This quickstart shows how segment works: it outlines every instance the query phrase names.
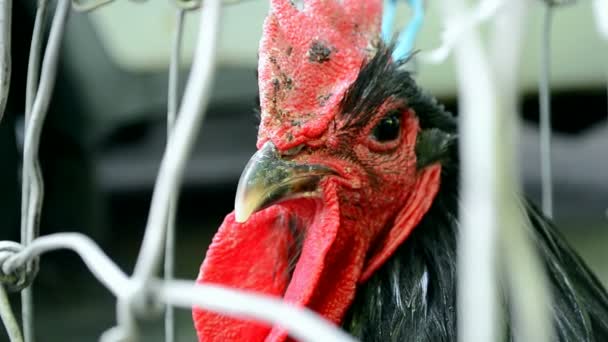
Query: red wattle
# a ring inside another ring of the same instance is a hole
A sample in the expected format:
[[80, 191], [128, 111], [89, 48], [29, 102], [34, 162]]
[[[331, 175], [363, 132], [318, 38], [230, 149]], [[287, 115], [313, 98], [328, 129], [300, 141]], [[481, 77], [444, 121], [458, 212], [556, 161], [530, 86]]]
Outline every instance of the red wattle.
[[[291, 242], [291, 235], [279, 233], [287, 228], [282, 221], [288, 219], [288, 212], [283, 207], [275, 206], [261, 212], [252, 217], [246, 224], [235, 223], [234, 213], [229, 214], [214, 237], [201, 268], [197, 283], [211, 283], [278, 296], [282, 295], [287, 285], [287, 280], [279, 276], [287, 269], [287, 257], [280, 255]], [[224, 316], [194, 308], [193, 315], [195, 325], [200, 341], [262, 341], [271, 329], [265, 325], [229, 318]]]
[[[357, 256], [361, 260], [356, 267], [351, 267], [353, 259], [348, 251], [356, 249], [350, 241], [344, 241], [346, 236], [353, 236], [354, 231], [347, 234], [340, 229], [340, 216], [338, 200], [334, 183], [325, 187], [322, 201], [314, 200], [296, 200], [273, 206], [255, 214], [244, 224], [234, 222], [234, 214], [229, 214], [214, 238], [201, 268], [197, 283], [212, 283], [284, 298], [288, 302], [313, 309], [332, 321], [338, 323], [352, 299], [363, 262], [363, 256]], [[281, 329], [269, 327], [263, 324], [231, 318], [195, 308], [193, 313], [199, 341], [284, 341], [288, 335]], [[289, 266], [289, 249], [294, 237], [289, 227], [290, 217], [298, 217], [304, 228], [304, 239], [301, 253], [290, 280], [285, 275]], [[320, 293], [319, 289], [334, 288], [338, 291]], [[340, 271], [335, 271], [335, 267], [340, 267]]]
[[[356, 232], [353, 225], [344, 225], [340, 217], [340, 209], [334, 184], [329, 183], [325, 189], [323, 214], [309, 227], [302, 253], [284, 297], [286, 301], [302, 306], [306, 306], [336, 324], [340, 323], [346, 311], [354, 298], [357, 281], [361, 273], [367, 248], [367, 243], [361, 239], [361, 235]], [[284, 341], [287, 335], [285, 331], [279, 327], [274, 327], [266, 341]]]

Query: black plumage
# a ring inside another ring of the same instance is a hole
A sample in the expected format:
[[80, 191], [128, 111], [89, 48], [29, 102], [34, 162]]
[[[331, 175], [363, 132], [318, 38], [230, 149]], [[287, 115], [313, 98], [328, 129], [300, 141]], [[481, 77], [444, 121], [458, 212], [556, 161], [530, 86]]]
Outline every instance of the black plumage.
[[[456, 299], [458, 211], [458, 169], [459, 165], [456, 120], [435, 99], [421, 90], [415, 83], [410, 73], [403, 68], [403, 62], [393, 62], [390, 58], [390, 47], [380, 47], [378, 53], [363, 67], [358, 80], [354, 83], [343, 103], [344, 112], [349, 114], [353, 123], [358, 124], [388, 96], [397, 96], [417, 112], [422, 130], [419, 135], [416, 148], [419, 168], [439, 161], [443, 165], [440, 191], [431, 208], [411, 235], [390, 260], [368, 281], [357, 290], [356, 297], [343, 324], [344, 328], [362, 341], [452, 341], [456, 339], [457, 319]], [[546, 268], [553, 298], [552, 311], [557, 341], [608, 341], [608, 293], [576, 253], [571, 249], [552, 224], [530, 202], [523, 200], [531, 224], [529, 233]], [[505, 310], [505, 340], [511, 340], [509, 317]], [[508, 300], [504, 298], [504, 307], [508, 308]]]

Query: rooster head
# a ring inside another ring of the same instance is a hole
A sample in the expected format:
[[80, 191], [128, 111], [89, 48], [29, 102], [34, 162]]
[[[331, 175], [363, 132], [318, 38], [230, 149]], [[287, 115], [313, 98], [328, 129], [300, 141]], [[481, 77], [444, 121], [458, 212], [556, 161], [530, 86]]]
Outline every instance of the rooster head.
[[[295, 305], [309, 308], [339, 325], [354, 297], [358, 284], [362, 283], [391, 256], [429, 209], [439, 188], [441, 168], [434, 155], [438, 155], [442, 144], [435, 144], [438, 130], [427, 128], [418, 115], [421, 94], [413, 84], [410, 74], [402, 68], [403, 61], [392, 61], [390, 48], [380, 42], [382, 0], [309, 0], [301, 8], [287, 0], [272, 0], [270, 12], [265, 21], [259, 56], [259, 79], [261, 110], [261, 123], [257, 141], [258, 152], [252, 157], [241, 176], [235, 200], [235, 211], [227, 216], [214, 238], [201, 268], [198, 280], [279, 297]], [[281, 328], [228, 317], [195, 308], [193, 313], [200, 341], [283, 341], [287, 333]]]

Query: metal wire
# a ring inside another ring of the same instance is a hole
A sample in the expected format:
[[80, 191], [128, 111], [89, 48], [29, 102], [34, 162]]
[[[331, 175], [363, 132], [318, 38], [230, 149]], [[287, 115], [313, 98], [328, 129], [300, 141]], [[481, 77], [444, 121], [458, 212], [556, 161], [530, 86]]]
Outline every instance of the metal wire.
[[45, 253], [62, 249], [72, 250], [78, 254], [94, 276], [118, 298], [122, 298], [129, 293], [132, 287], [127, 276], [111, 261], [96, 244], [93, 240], [86, 236], [78, 233], [59, 233], [38, 238], [23, 250], [7, 260], [2, 265], [2, 271], [8, 275], [20, 267], [25, 265], [31, 260]]
[[[461, 170], [461, 204], [460, 217], [461, 225], [458, 243], [458, 301], [458, 342], [497, 341], [499, 334], [498, 324], [499, 311], [496, 268], [497, 264], [498, 210], [497, 192], [498, 188], [495, 132], [497, 131], [498, 96], [492, 76], [492, 71], [482, 48], [480, 36], [476, 29], [463, 30], [458, 42], [453, 46], [459, 87], [459, 115]], [[456, 18], [465, 18], [465, 1], [444, 0], [441, 5], [445, 23], [453, 23]]]
[[551, 27], [553, 8], [551, 5], [546, 5], [544, 17], [540, 66], [541, 73], [539, 83], [540, 130], [541, 173], [542, 195], [542, 209], [544, 214], [552, 219], [553, 216], [553, 193], [551, 155], [551, 111], [550, 78], [551, 48]]
[[[0, 267], [0, 283], [7, 286], [6, 287], [9, 291], [14, 292], [18, 291], [23, 288], [23, 284], [27, 283], [26, 275], [26, 268], [20, 268], [9, 274], [3, 272]], [[16, 242], [12, 241], [0, 241], [0, 266], [4, 264], [8, 258], [19, 252], [23, 249], [22, 245]]]
[[170, 199], [173, 194], [178, 194], [179, 184], [187, 161], [205, 115], [205, 108], [209, 100], [211, 82], [213, 77], [215, 60], [217, 34], [219, 26], [221, 8], [219, 0], [209, 0], [201, 14], [198, 43], [190, 76], [185, 91], [179, 114], [170, 140], [167, 145], [153, 193], [146, 230], [139, 256], [135, 268], [134, 277], [144, 282], [153, 276], [157, 272], [163, 246], [163, 240], [166, 235], [166, 226]]
[[[173, 0], [173, 2], [177, 7], [182, 9], [185, 10], [192, 10], [197, 9], [199, 8], [202, 1], [203, 0]], [[252, 0], [223, 0], [222, 3], [223, 6], [227, 6], [234, 5]]]
[[11, 42], [11, 34], [12, 0], [0, 0], [0, 123], [2, 122], [8, 98], [11, 74], [11, 56], [10, 52]]
[[89, 1], [84, 3], [79, 0], [72, 0], [72, 7], [75, 11], [82, 12], [88, 12], [97, 9], [113, 2], [115, 0], [97, 0]]
[[[71, 0], [73, 9], [78, 12], [89, 12], [105, 6], [114, 2], [116, 0], [92, 0], [83, 2], [80, 0]], [[202, 0], [172, 0], [173, 4], [177, 7], [183, 10], [194, 10], [199, 8]], [[221, 4], [225, 6], [232, 5], [247, 1], [248, 0], [223, 0]], [[148, 0], [130, 0], [133, 2], [137, 2], [140, 3]]]
[[[210, 93], [210, 88], [214, 70], [217, 35], [219, 27], [221, 8], [220, 0], [209, 0], [201, 14], [197, 47], [191, 73], [185, 91], [179, 114], [166, 148], [154, 189], [145, 233], [133, 276], [134, 280], [142, 289], [138, 292], [145, 292], [150, 280], [157, 273], [163, 249], [171, 200], [172, 196], [178, 196], [180, 183], [187, 160], [203, 120]], [[141, 313], [152, 310], [144, 299], [136, 303], [132, 303]], [[127, 310], [120, 310], [125, 325], [132, 326], [131, 313]], [[127, 333], [136, 335], [138, 331], [134, 328]], [[118, 303], [123, 307], [129, 307], [124, 303]]]
[[[50, 102], [57, 72], [60, 48], [70, 7], [68, 0], [62, 0], [58, 3], [49, 35], [49, 39], [43, 61], [39, 87], [32, 105], [29, 119], [25, 127], [24, 155], [23, 168], [23, 183], [29, 183], [28, 199], [26, 210], [22, 210], [22, 214], [26, 214], [22, 219], [25, 223], [25, 237], [26, 243], [32, 241], [37, 235], [39, 215], [42, 202], [42, 185], [36, 174], [35, 168], [38, 162], [38, 151], [41, 132]], [[35, 88], [33, 84], [28, 84], [28, 88]], [[29, 80], [36, 80], [33, 75]], [[33, 41], [33, 45], [40, 44]]]
[[10, 341], [15, 342], [23, 342], [23, 338], [19, 327], [17, 321], [14, 316], [6, 291], [3, 285], [0, 283], [0, 317], [6, 329]]
[[[173, 0], [174, 5], [183, 10], [191, 10], [198, 9], [200, 5], [201, 0]], [[237, 1], [228, 1], [231, 2], [239, 2]], [[226, 2], [225, 0], [224, 3]]]
[[[75, 11], [80, 12], [89, 12], [98, 9], [114, 2], [116, 0], [94, 0], [83, 2], [79, 0], [72, 0], [72, 7]], [[140, 3], [148, 0], [131, 0], [131, 2], [135, 2]]]
[[[513, 148], [514, 135], [510, 133], [514, 127], [513, 101], [498, 95], [499, 86], [506, 86], [507, 93], [511, 98], [515, 96], [516, 83], [512, 76], [494, 72], [484, 51], [478, 31], [471, 25], [467, 30], [462, 28], [453, 48], [459, 85], [460, 114], [461, 196], [461, 227], [458, 246], [458, 341], [500, 341], [502, 308], [499, 304], [498, 278], [497, 265], [500, 251], [508, 262], [516, 264], [531, 263], [530, 269], [539, 272], [540, 276], [527, 278], [527, 286], [531, 279], [541, 278], [541, 282], [532, 286], [545, 291], [542, 268], [532, 267], [539, 265], [536, 256], [530, 252], [531, 245], [525, 233], [525, 225], [521, 223], [522, 212], [515, 199], [513, 191], [517, 179]], [[548, 341], [545, 322], [548, 316], [542, 307], [538, 316], [524, 316], [538, 319], [520, 324], [523, 332], [520, 336], [537, 338], [522, 340]], [[464, 13], [465, 3], [461, 1], [445, 0], [442, 5], [446, 23], [464, 24], [460, 19], [474, 17]], [[504, 64], [511, 74], [517, 65], [518, 51], [503, 51], [513, 48], [507, 43], [520, 44], [510, 31], [511, 37], [500, 37]], [[529, 299], [518, 291], [527, 291], [518, 280], [525, 278], [510, 271], [507, 276], [515, 288], [513, 301], [518, 312], [524, 312], [529, 306], [522, 305], [522, 299]], [[498, 5], [496, 1], [494, 6], [487, 6], [486, 14], [494, 13]], [[508, 238], [499, 249], [498, 243], [499, 236]], [[512, 242], [522, 243], [516, 250], [510, 250]], [[545, 302], [531, 300], [530, 305]], [[519, 24], [511, 21], [509, 27]], [[521, 252], [523, 256], [513, 256]]]
[[187, 281], [172, 281], [158, 284], [152, 287], [157, 294], [160, 300], [188, 309], [194, 305], [244, 319], [253, 319], [273, 324], [278, 324], [289, 331], [290, 335], [299, 341], [316, 341], [351, 342], [355, 340], [340, 329], [325, 321], [308, 309], [296, 307], [271, 297], [255, 295], [242, 291], [236, 291], [214, 285], [197, 286]]
[[[521, 25], [513, 19], [522, 16], [520, 3], [519, 14], [516, 7], [510, 7], [511, 14], [505, 13], [507, 24], [502, 23], [503, 29], [496, 28], [494, 41], [500, 41], [500, 53], [497, 48], [494, 54], [495, 64], [501, 66], [501, 72], [490, 69], [483, 51], [479, 35], [471, 23], [467, 23], [461, 18], [486, 18], [494, 15], [500, 4], [496, 3], [475, 15], [463, 14], [464, 2], [446, 0], [443, 4], [445, 22], [458, 34], [448, 35], [436, 56], [430, 61], [439, 61], [446, 57], [453, 45], [458, 73], [460, 108], [461, 187], [462, 191], [461, 230], [459, 239], [458, 326], [459, 341], [490, 341], [499, 340], [500, 330], [498, 325], [502, 312], [498, 305], [497, 278], [497, 259], [499, 250], [507, 266], [507, 278], [512, 294], [511, 298], [516, 316], [514, 320], [519, 332], [517, 336], [518, 340], [549, 341], [551, 336], [548, 293], [544, 271], [527, 235], [527, 222], [523, 217], [523, 210], [515, 199], [513, 189], [518, 189], [516, 162], [514, 148], [516, 120], [514, 112], [516, 81], [513, 74], [517, 67], [518, 51], [507, 51], [520, 45], [517, 35], [512, 29]], [[499, 85], [503, 96], [499, 97], [497, 91]], [[497, 239], [500, 235], [501, 249], [497, 244]], [[502, 71], [507, 69], [511, 76]]]
[[[193, 306], [198, 306], [227, 315], [258, 320], [282, 326], [289, 331], [290, 335], [304, 341], [354, 341], [348, 335], [307, 309], [295, 307], [276, 298], [243, 292], [218, 286], [202, 284], [196, 285], [191, 281], [179, 280], [163, 281], [152, 277], [144, 295], [155, 298], [160, 302], [189, 309]], [[77, 233], [59, 233], [38, 238], [29, 246], [7, 259], [1, 266], [3, 272], [9, 274], [33, 259], [45, 253], [62, 249], [72, 250], [77, 254], [95, 277], [119, 299], [132, 298], [139, 289], [137, 279], [129, 279], [97, 245], [87, 236]], [[3, 315], [5, 311], [0, 305], [0, 310]]]
[[431, 64], [440, 64], [445, 62], [456, 45], [462, 41], [464, 36], [470, 33], [469, 31], [476, 29], [481, 24], [489, 19], [494, 17], [496, 14], [508, 1], [504, 0], [482, 0], [479, 5], [470, 11], [470, 13], [461, 13], [458, 15], [451, 15], [449, 20], [445, 20], [445, 24], [446, 28], [442, 34], [442, 42], [439, 47], [428, 52], [420, 54], [420, 59], [424, 62]]
[[551, 27], [553, 11], [555, 7], [571, 5], [577, 2], [576, 0], [542, 0], [545, 4], [545, 13], [543, 21], [542, 40], [541, 46], [540, 61], [539, 97], [540, 121], [541, 182], [542, 194], [541, 204], [544, 215], [553, 219], [553, 193], [552, 170], [551, 131], [551, 101], [550, 86], [551, 52]]
[[[38, 151], [42, 127], [48, 110], [55, 81], [59, 56], [59, 51], [64, 34], [65, 26], [69, 12], [69, 0], [63, 0], [58, 2], [50, 32], [49, 39], [42, 65], [41, 80], [40, 88], [36, 86], [37, 77], [36, 68], [28, 73], [28, 82], [26, 94], [26, 111], [25, 138], [24, 146], [23, 177], [22, 226], [22, 241], [26, 246], [34, 240], [38, 234], [39, 220], [43, 198], [43, 182], [38, 160]], [[22, 292], [22, 317], [25, 342], [34, 342], [33, 313], [33, 294], [31, 288]], [[34, 55], [30, 58], [29, 65], [37, 64], [42, 26], [41, 22], [44, 15], [46, 3], [42, 2], [42, 9], [37, 12], [38, 27], [33, 38], [32, 44]], [[27, 266], [30, 283], [36, 272], [38, 262], [34, 261]], [[35, 95], [32, 100], [32, 94], [35, 90]]]
[[[47, 0], [41, 0], [38, 4], [34, 24], [30, 49], [30, 54], [28, 62], [28, 66], [26, 86], [25, 119], [25, 129], [26, 131], [31, 117], [32, 109], [38, 87], [40, 58], [42, 47], [42, 37], [44, 29], [44, 23], [47, 10]], [[29, 181], [23, 181], [22, 188], [21, 236], [22, 242], [26, 243], [31, 240], [26, 229], [28, 220], [27, 211], [29, 200]], [[39, 172], [39, 164], [35, 161], [36, 172]]]
[[574, 4], [579, 0], [541, 0], [548, 6], [554, 7], [561, 6], [570, 5]]
[[[26, 86], [25, 123], [26, 131], [30, 121], [33, 105], [38, 87], [39, 75], [39, 66], [42, 47], [42, 37], [44, 30], [44, 23], [47, 10], [47, 0], [40, 0], [37, 7], [33, 30], [29, 56]], [[34, 341], [34, 333], [33, 328], [34, 324], [33, 283], [21, 292], [21, 302], [22, 318], [24, 329], [25, 341]], [[29, 179], [23, 178], [22, 185], [22, 203], [21, 240], [22, 244], [27, 245], [38, 235], [38, 232], [28, 232], [28, 220], [30, 219], [27, 214], [30, 198], [30, 183]], [[35, 179], [41, 189], [44, 189], [42, 175], [38, 159], [34, 160], [33, 171]], [[34, 223], [34, 228], [38, 231], [38, 225]], [[41, 197], [43, 197], [43, 190], [41, 190]], [[35, 264], [30, 267], [37, 267]]]
[[551, 293], [545, 269], [529, 236], [532, 227], [518, 197], [522, 192], [519, 175], [518, 140], [520, 123], [518, 81], [524, 37], [526, 30], [526, 17], [530, 10], [530, 3], [526, 0], [513, 0], [505, 6], [492, 22], [492, 30], [490, 38], [492, 63], [497, 87], [500, 91], [500, 101], [501, 113], [498, 117], [500, 129], [496, 132], [498, 183], [500, 189], [498, 193], [499, 237], [501, 264], [505, 266], [506, 276], [501, 278], [506, 280], [512, 326], [515, 341], [554, 341], [551, 311]]
[[[497, 275], [497, 259], [500, 251], [507, 264], [507, 276], [512, 292], [512, 301], [515, 310], [521, 317], [514, 322], [521, 331], [517, 336], [523, 340], [550, 341], [550, 322], [546, 297], [547, 289], [542, 266], [539, 261], [526, 234], [526, 222], [522, 218], [522, 210], [516, 200], [512, 190], [517, 188], [514, 152], [508, 149], [515, 145], [515, 135], [507, 133], [515, 129], [514, 113], [508, 111], [514, 108], [514, 100], [509, 98], [515, 96], [516, 83], [512, 76], [492, 70], [484, 53], [478, 31], [471, 26], [461, 31], [454, 48], [459, 84], [460, 114], [461, 186], [462, 191], [461, 228], [459, 239], [458, 280], [458, 341], [498, 341], [501, 331], [498, 326], [502, 312], [498, 304]], [[517, 64], [517, 51], [506, 52], [518, 37], [511, 32], [497, 29], [495, 33], [500, 34], [501, 48], [503, 66], [512, 73]], [[465, 3], [461, 1], [445, 0], [442, 7], [446, 23], [466, 24], [460, 20], [467, 17], [463, 12]], [[499, 85], [507, 87], [507, 98], [499, 97], [497, 91]], [[517, 22], [511, 20], [519, 14], [510, 17], [508, 28], [519, 27]], [[499, 7], [488, 6], [487, 14], [493, 13]], [[502, 243], [499, 250], [497, 242], [499, 235]], [[530, 298], [540, 293], [540, 298]]]
[[[181, 48], [184, 23], [185, 10], [181, 9], [177, 9], [176, 14], [176, 24], [173, 42], [172, 52], [169, 70], [168, 100], [167, 123], [167, 140], [171, 139], [178, 110], [179, 78], [179, 67], [181, 59]], [[175, 256], [176, 214], [178, 199], [175, 193], [169, 198], [169, 209], [167, 221], [167, 230], [165, 244], [164, 279], [168, 281], [173, 279], [174, 275]], [[175, 341], [175, 325], [174, 310], [172, 306], [167, 306], [165, 313], [165, 342], [171, 342]]]

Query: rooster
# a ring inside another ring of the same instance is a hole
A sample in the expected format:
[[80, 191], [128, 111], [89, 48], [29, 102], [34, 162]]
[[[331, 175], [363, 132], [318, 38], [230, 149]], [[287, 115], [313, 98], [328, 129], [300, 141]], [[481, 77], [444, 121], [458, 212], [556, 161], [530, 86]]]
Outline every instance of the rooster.
[[[271, 0], [271, 10], [265, 21], [259, 52], [260, 124], [257, 144], [258, 150], [246, 166], [237, 189], [234, 212], [228, 215], [216, 234], [201, 267], [198, 282], [213, 283], [283, 298], [288, 302], [311, 309], [363, 341], [451, 341], [456, 339], [456, 247], [458, 228], [458, 175], [457, 127], [455, 119], [434, 98], [420, 89], [405, 66], [407, 59], [392, 59], [393, 46], [380, 40], [382, 0], [309, 0], [300, 8], [288, 0]], [[608, 341], [608, 295], [593, 274], [537, 209], [524, 200], [532, 228], [529, 233], [546, 268], [553, 296], [553, 321], [559, 341]], [[288, 338], [285, 329], [233, 318], [194, 308], [193, 316], [200, 341], [283, 341]], [[511, 323], [506, 323], [505, 339], [512, 339]]]

